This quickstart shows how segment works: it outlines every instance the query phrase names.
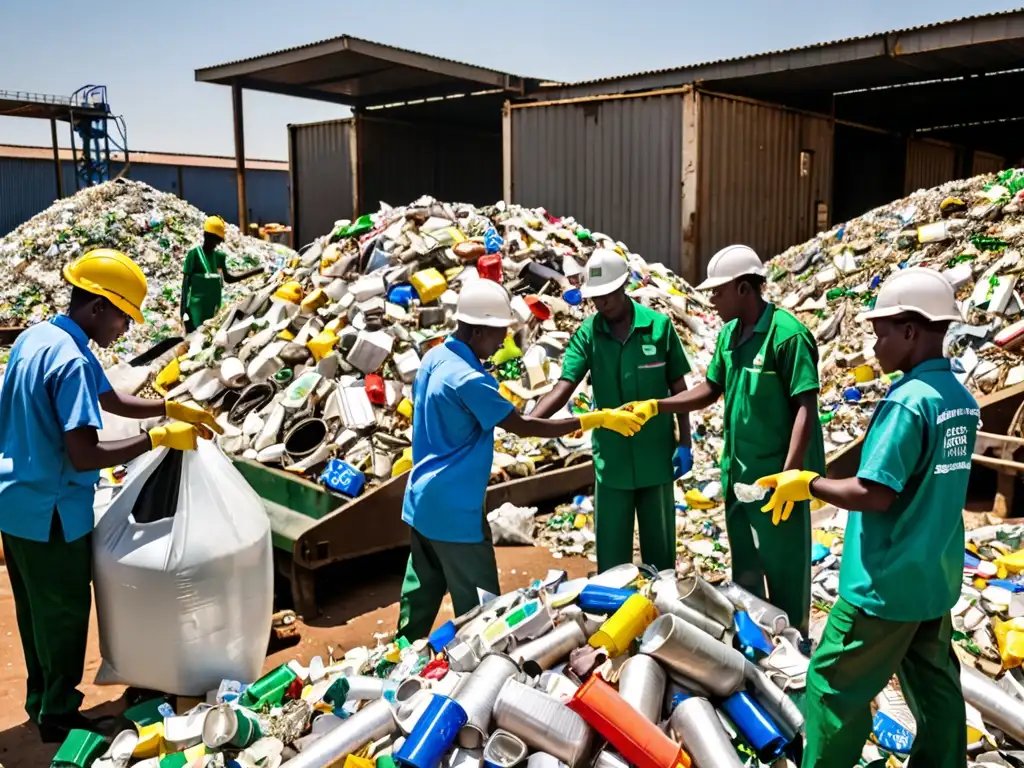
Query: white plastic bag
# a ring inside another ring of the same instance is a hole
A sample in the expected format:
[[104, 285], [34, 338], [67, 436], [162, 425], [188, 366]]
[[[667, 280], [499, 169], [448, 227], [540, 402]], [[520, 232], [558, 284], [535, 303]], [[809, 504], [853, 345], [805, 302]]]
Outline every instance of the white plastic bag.
[[[127, 480], [105, 510], [97, 508], [98, 519], [94, 535], [94, 580], [103, 664], [97, 676], [97, 684], [125, 684], [178, 695], [195, 696], [217, 688], [223, 678], [251, 682], [258, 678], [267, 652], [273, 605], [273, 571], [269, 520], [259, 497], [214, 443], [201, 441], [196, 452], [179, 453], [160, 448], [130, 463]], [[142, 523], [168, 513], [170, 517]]]
[[493, 545], [533, 545], [534, 516], [537, 511], [537, 507], [518, 507], [507, 502], [496, 509], [487, 514], [487, 519], [491, 530]]

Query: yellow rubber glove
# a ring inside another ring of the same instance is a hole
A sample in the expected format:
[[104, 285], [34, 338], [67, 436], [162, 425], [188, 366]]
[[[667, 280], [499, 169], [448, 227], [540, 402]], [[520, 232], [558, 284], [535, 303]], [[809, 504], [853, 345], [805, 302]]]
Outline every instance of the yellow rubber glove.
[[197, 406], [168, 400], [165, 405], [165, 412], [167, 417], [175, 421], [205, 426], [217, 434], [223, 434], [224, 430], [216, 421], [213, 414]]
[[653, 400], [635, 401], [622, 406], [623, 410], [629, 411], [635, 414], [641, 418], [641, 423], [645, 423], [650, 419], [659, 414], [657, 400]]
[[641, 429], [643, 422], [638, 415], [621, 409], [606, 409], [580, 415], [579, 419], [583, 432], [596, 428], [602, 428], [609, 429], [627, 437], [634, 435]]
[[768, 501], [762, 508], [762, 512], [772, 511], [772, 523], [777, 526], [780, 522], [788, 520], [796, 502], [808, 501], [813, 498], [809, 487], [811, 482], [820, 475], [816, 473], [804, 470], [791, 470], [761, 478], [756, 481], [759, 486], [776, 489]]
[[196, 450], [199, 439], [211, 439], [213, 434], [210, 429], [202, 425], [195, 425], [179, 421], [175, 421], [167, 425], [153, 428], [149, 432], [153, 448], [165, 447], [175, 450], [183, 451]]

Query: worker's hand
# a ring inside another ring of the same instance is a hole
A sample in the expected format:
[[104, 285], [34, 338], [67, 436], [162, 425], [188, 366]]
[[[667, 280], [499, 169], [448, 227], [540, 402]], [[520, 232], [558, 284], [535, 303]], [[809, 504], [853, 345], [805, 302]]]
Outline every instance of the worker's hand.
[[795, 503], [812, 499], [810, 488], [811, 482], [817, 478], [818, 474], [810, 471], [802, 470], [790, 470], [780, 473], [763, 477], [757, 480], [757, 484], [763, 487], [776, 489], [768, 501], [762, 508], [762, 512], [772, 511], [772, 523], [777, 526], [782, 521], [788, 521]]
[[175, 421], [167, 425], [153, 428], [149, 432], [153, 448], [166, 447], [173, 450], [187, 451], [196, 449], [200, 438], [207, 440], [212, 439], [213, 433], [210, 429], [202, 425], [196, 425]]
[[641, 429], [643, 422], [638, 415], [621, 409], [606, 409], [579, 415], [581, 427], [584, 431], [596, 428], [602, 428], [609, 429], [627, 437], [634, 435]]
[[678, 446], [673, 457], [673, 469], [674, 479], [679, 479], [692, 470], [693, 464], [692, 448], [688, 446]]
[[657, 400], [638, 401], [628, 403], [622, 406], [623, 410], [629, 411], [635, 414], [641, 418], [641, 423], [644, 424], [659, 413]]
[[173, 420], [190, 424], [203, 425], [218, 434], [223, 434], [224, 430], [216, 421], [213, 414], [197, 406], [168, 400], [165, 405], [165, 412], [167, 417]]

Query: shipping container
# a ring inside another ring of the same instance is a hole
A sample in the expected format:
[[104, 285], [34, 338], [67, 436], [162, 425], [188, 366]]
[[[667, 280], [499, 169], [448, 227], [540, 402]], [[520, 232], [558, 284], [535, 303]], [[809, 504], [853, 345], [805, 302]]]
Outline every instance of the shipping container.
[[999, 173], [1007, 167], [1006, 159], [998, 155], [980, 151], [974, 151], [972, 159], [972, 166], [971, 175], [973, 176], [990, 173]]
[[748, 100], [703, 93], [699, 95], [700, 137], [697, 241], [700, 264], [697, 277], [703, 276], [711, 255], [729, 244], [740, 243], [750, 246], [767, 260], [794, 244], [809, 239], [821, 229], [830, 203], [833, 143], [831, 122], [825, 117], [798, 112]]
[[353, 219], [355, 214], [355, 167], [353, 148], [355, 136], [354, 119], [339, 120], [302, 125], [289, 125], [289, 164], [291, 176], [291, 218], [293, 230], [293, 246], [299, 248], [332, 229], [334, 221], [341, 219]]
[[962, 176], [958, 171], [958, 150], [953, 144], [927, 139], [912, 138], [907, 141], [906, 166], [903, 189], [904, 194], [908, 195], [920, 189], [928, 189]]
[[554, 216], [571, 216], [584, 225], [620, 240], [651, 263], [660, 262], [677, 271], [682, 268], [682, 192], [683, 92], [636, 98], [582, 99], [536, 105], [513, 105], [507, 122], [510, 178], [505, 186], [512, 202], [531, 207], [544, 207]]

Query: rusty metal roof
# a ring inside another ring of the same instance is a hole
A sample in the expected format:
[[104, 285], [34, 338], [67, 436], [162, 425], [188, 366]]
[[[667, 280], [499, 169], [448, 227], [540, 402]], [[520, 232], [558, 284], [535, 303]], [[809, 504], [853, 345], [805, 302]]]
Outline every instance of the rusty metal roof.
[[237, 82], [245, 88], [357, 106], [365, 106], [493, 89], [498, 89], [513, 94], [523, 94], [526, 80], [516, 75], [370, 41], [346, 35], [249, 58], [196, 70], [196, 81], [228, 85]]

